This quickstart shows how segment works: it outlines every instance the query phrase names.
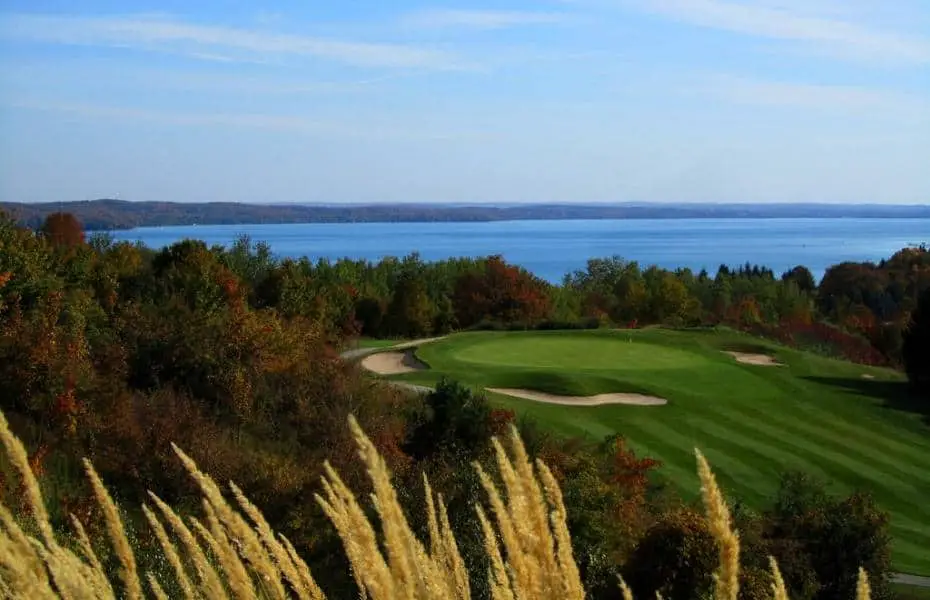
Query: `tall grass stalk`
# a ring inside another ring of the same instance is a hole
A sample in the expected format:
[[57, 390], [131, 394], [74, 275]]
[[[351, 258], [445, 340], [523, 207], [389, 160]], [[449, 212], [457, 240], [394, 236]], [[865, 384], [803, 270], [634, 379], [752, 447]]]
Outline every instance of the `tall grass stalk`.
[[[167, 590], [177, 590], [183, 598], [217, 600], [230, 598], [323, 600], [324, 596], [304, 561], [287, 539], [274, 533], [262, 514], [233, 483], [229, 486], [237, 508], [228, 502], [217, 484], [178, 448], [174, 450], [201, 492], [204, 517], [185, 520], [153, 493], [149, 494], [155, 508], [142, 507], [165, 561], [172, 567], [173, 581], [159, 581], [153, 573], [144, 573], [145, 590], [117, 508], [90, 462], [84, 464], [119, 563], [119, 597], [167, 599]], [[325, 465], [321, 494], [316, 497], [341, 538], [362, 597], [377, 600], [470, 600], [469, 576], [454, 537], [442, 497], [435, 494], [424, 476], [429, 540], [424, 543], [415, 536], [403, 512], [386, 463], [352, 417], [349, 426], [374, 488], [370, 499], [378, 516], [379, 528], [368, 519], [361, 503], [329, 464]], [[486, 493], [490, 513], [479, 503], [474, 504], [490, 565], [488, 576], [493, 600], [582, 600], [585, 596], [567, 525], [567, 512], [558, 483], [543, 462], [531, 462], [515, 428], [511, 429], [508, 452], [496, 438], [493, 442], [500, 484], [480, 465], [474, 465]], [[117, 596], [81, 522], [72, 516], [73, 544], [60, 543], [50, 524], [38, 483], [29, 467], [26, 452], [0, 412], [0, 436], [7, 460], [21, 476], [29, 519], [17, 519], [5, 504], [0, 504], [0, 596], [13, 599], [113, 599]], [[738, 592], [739, 538], [732, 526], [728, 509], [705, 458], [697, 451], [698, 468], [708, 520], [720, 550], [714, 599], [735, 600]], [[771, 560], [773, 600], [787, 600], [787, 592], [776, 562]], [[860, 568], [856, 600], [871, 600], [867, 574]], [[632, 600], [633, 594], [622, 579], [618, 581], [624, 600]]]
[[719, 568], [714, 574], [715, 587], [714, 592], [715, 600], [737, 600], [739, 589], [739, 557], [740, 547], [738, 534], [733, 530], [728, 506], [717, 484], [716, 479], [705, 458], [699, 450], [695, 450], [698, 472], [701, 483], [703, 501], [711, 533], [717, 543], [719, 551]]

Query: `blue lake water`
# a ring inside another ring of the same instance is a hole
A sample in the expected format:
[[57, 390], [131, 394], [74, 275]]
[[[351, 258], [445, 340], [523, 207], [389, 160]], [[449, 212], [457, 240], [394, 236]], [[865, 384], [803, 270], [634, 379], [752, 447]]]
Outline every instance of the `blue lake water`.
[[266, 241], [277, 256], [339, 259], [345, 257], [370, 260], [419, 252], [424, 260], [498, 254], [548, 280], [558, 282], [567, 272], [584, 268], [588, 258], [618, 255], [646, 266], [706, 268], [713, 273], [720, 264], [736, 265], [750, 262], [767, 266], [779, 273], [801, 263], [811, 269], [818, 279], [829, 265], [845, 261], [877, 261], [906, 246], [930, 242], [930, 219], [666, 219], [658, 220], [584, 220], [516, 221], [473, 223], [373, 223], [193, 226], [144, 228], [114, 232], [117, 240], [140, 241], [155, 249], [186, 238], [200, 239], [210, 244], [228, 244], [241, 234], [249, 234], [254, 241]]

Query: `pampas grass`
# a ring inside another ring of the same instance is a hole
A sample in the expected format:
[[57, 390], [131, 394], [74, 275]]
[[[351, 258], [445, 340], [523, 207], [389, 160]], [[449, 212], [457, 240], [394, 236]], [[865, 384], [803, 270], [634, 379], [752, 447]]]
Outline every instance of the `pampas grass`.
[[[135, 598], [169, 599], [168, 590], [176, 590], [184, 599], [282, 599], [321, 600], [325, 597], [290, 541], [274, 533], [262, 514], [232, 482], [229, 486], [235, 505], [229, 503], [217, 484], [177, 447], [174, 451], [202, 493], [203, 517], [185, 521], [151, 491], [152, 507], [141, 507], [174, 580], [160, 582], [151, 571], [141, 576], [115, 503], [89, 461], [85, 466], [115, 554], [119, 561], [119, 597]], [[370, 498], [378, 518], [378, 528], [367, 518], [361, 502], [328, 463], [317, 500], [341, 538], [362, 597], [377, 600], [470, 600], [469, 576], [455, 540], [441, 495], [435, 495], [424, 476], [429, 540], [423, 542], [415, 536], [401, 508], [387, 464], [353, 418], [348, 422], [374, 490]], [[493, 600], [583, 600], [585, 596], [567, 528], [567, 512], [557, 480], [541, 461], [531, 462], [515, 428], [511, 428], [508, 451], [496, 438], [493, 443], [500, 483], [479, 465], [474, 465], [485, 492], [490, 513], [476, 502], [475, 509], [490, 564], [488, 576]], [[25, 450], [0, 412], [0, 436], [7, 460], [20, 475], [30, 519], [18, 520], [7, 506], [0, 504], [0, 597], [15, 599], [114, 599], [118, 596], [81, 523], [72, 515], [74, 549], [59, 542], [50, 524], [38, 483], [29, 467]], [[697, 451], [697, 462], [708, 523], [720, 550], [714, 600], [736, 600], [738, 592], [739, 536], [732, 528], [729, 511], [706, 459]], [[776, 562], [771, 558], [773, 600], [787, 600], [787, 592]], [[871, 600], [867, 573], [860, 569], [855, 600]], [[634, 599], [623, 579], [618, 581], [624, 600]]]
[[732, 529], [729, 509], [717, 484], [716, 479], [703, 455], [699, 450], [695, 450], [698, 472], [701, 483], [702, 497], [711, 533], [717, 543], [719, 550], [719, 569], [714, 574], [714, 600], [737, 600], [739, 589], [739, 557], [740, 547], [738, 534]]
[[121, 565], [120, 574], [124, 586], [126, 598], [130, 600], [137, 600], [142, 598], [142, 590], [138, 575], [135, 557], [125, 533], [122, 521], [117, 507], [89, 460], [85, 459], [84, 462], [86, 473], [91, 484], [95, 496], [103, 514], [109, 535]]
[[769, 561], [772, 578], [772, 582], [773, 600], [788, 600], [788, 596], [784, 581], [776, 560], [775, 558], [770, 556]]
[[871, 589], [866, 571], [860, 567], [858, 574], [856, 593], [856, 600], [871, 600]]

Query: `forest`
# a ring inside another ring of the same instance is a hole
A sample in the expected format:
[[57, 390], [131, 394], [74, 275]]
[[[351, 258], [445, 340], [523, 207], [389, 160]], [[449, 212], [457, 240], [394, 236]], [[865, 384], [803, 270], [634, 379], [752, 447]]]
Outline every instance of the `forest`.
[[[86, 524], [92, 540], [105, 535], [80, 459], [88, 456], [122, 507], [139, 506], [151, 489], [173, 506], [195, 511], [200, 498], [170, 446], [176, 443], [218, 481], [235, 481], [277, 530], [291, 540], [330, 598], [358, 595], [340, 540], [314, 500], [327, 459], [354, 490], [371, 489], [345, 420], [353, 414], [393, 472], [400, 500], [418, 533], [428, 530], [421, 491], [423, 473], [448, 504], [450, 524], [471, 573], [472, 594], [488, 598], [487, 558], [469, 506], [482, 486], [470, 465], [491, 458], [491, 438], [515, 424], [530, 454], [545, 459], [564, 494], [572, 546], [586, 588], [593, 598], [620, 598], [616, 575], [622, 574], [637, 596], [685, 600], [707, 597], [718, 552], [706, 517], [664, 484], [661, 463], [633, 452], [623, 438], [563, 439], [498, 408], [454, 381], [443, 382], [433, 393], [417, 398], [369, 378], [339, 356], [361, 337], [409, 338], [469, 329], [556, 329], [614, 327], [728, 327], [845, 360], [906, 370], [917, 397], [930, 406], [930, 248], [905, 248], [880, 263], [845, 263], [832, 266], [819, 284], [803, 265], [779, 274], [759, 265], [720, 266], [716, 273], [666, 270], [614, 257], [595, 259], [554, 286], [496, 256], [426, 263], [414, 255], [377, 262], [278, 260], [267, 245], [243, 237], [227, 249], [189, 239], [158, 250], [114, 241], [104, 234], [87, 236], [75, 215], [54, 212], [34, 228], [5, 215], [0, 223], [0, 407], [28, 450], [30, 467], [40, 480], [53, 524], [63, 528], [72, 513]], [[776, 557], [791, 597], [803, 600], [854, 598], [859, 566], [870, 572], [873, 598], [891, 596], [888, 516], [864, 493], [836, 497], [806, 473], [784, 473], [779, 491], [764, 511], [752, 511], [736, 502], [732, 509], [742, 542], [741, 600], [769, 598], [768, 556]], [[140, 514], [125, 515], [140, 561], [157, 543]], [[0, 488], [6, 506], [21, 506], [24, 497], [3, 465]], [[166, 565], [142, 564], [156, 573]]]
[[918, 205], [863, 205], [845, 206], [814, 204], [562, 204], [531, 204], [504, 206], [481, 204], [464, 205], [432, 204], [378, 204], [360, 205], [279, 203], [249, 204], [226, 202], [192, 203], [132, 201], [109, 199], [83, 201], [28, 203], [0, 202], [0, 208], [28, 227], [38, 228], [51, 213], [66, 212], [75, 215], [88, 230], [99, 231], [161, 226], [194, 225], [383, 222], [475, 222], [519, 220], [589, 219], [756, 218], [930, 218], [930, 207]]

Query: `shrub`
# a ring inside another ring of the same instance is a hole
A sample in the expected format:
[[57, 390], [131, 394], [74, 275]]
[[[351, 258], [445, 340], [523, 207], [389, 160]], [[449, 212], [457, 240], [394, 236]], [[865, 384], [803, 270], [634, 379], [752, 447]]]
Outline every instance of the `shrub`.
[[717, 553], [714, 540], [703, 517], [689, 510], [680, 510], [663, 516], [646, 534], [632, 555], [623, 571], [637, 597], [647, 597], [657, 591], [661, 593], [663, 598], [670, 600], [689, 600], [702, 597], [710, 591], [713, 585], [712, 571], [717, 562]]
[[807, 585], [809, 569], [815, 573], [820, 587], [813, 596], [818, 600], [833, 600], [851, 597], [857, 585], [857, 570], [860, 565], [869, 570], [874, 597], [887, 597], [891, 570], [888, 516], [880, 511], [868, 495], [857, 493], [845, 498], [830, 497], [822, 483], [802, 474], [790, 473], [784, 476], [773, 508], [765, 514], [765, 535], [779, 544], [771, 550], [782, 566], [789, 589], [797, 590], [796, 597]]

